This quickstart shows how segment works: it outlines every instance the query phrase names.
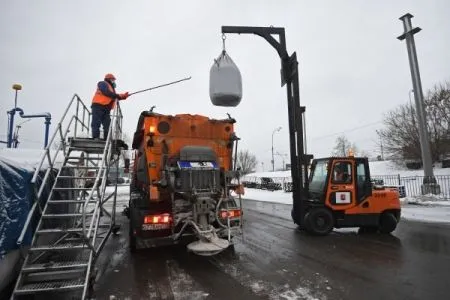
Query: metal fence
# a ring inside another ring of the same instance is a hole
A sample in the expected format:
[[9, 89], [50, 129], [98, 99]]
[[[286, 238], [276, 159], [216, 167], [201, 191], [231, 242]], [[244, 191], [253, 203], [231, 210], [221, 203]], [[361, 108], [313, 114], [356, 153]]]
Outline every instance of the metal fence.
[[[387, 186], [393, 186], [398, 187], [404, 190], [406, 197], [414, 197], [423, 195], [422, 190], [423, 180], [427, 178], [423, 176], [407, 176], [403, 177], [399, 175], [385, 175], [383, 176], [371, 176], [375, 183], [380, 184]], [[438, 192], [436, 196], [443, 199], [450, 199], [450, 175], [435, 175], [436, 182], [439, 186]]]
[[[399, 191], [400, 197], [414, 197], [423, 196], [422, 187], [425, 177], [423, 176], [407, 176], [403, 177], [399, 174], [395, 175], [378, 175], [370, 177], [375, 185], [382, 185], [392, 187], [396, 187]], [[261, 179], [264, 177], [248, 176], [244, 176], [242, 179], [243, 185], [249, 188], [266, 189], [269, 187], [275, 186], [277, 190], [282, 190], [286, 192], [292, 192], [292, 184], [291, 177], [272, 177], [273, 184], [268, 184]], [[450, 175], [435, 175], [436, 182], [439, 186], [438, 192], [435, 196], [443, 199], [450, 200]]]

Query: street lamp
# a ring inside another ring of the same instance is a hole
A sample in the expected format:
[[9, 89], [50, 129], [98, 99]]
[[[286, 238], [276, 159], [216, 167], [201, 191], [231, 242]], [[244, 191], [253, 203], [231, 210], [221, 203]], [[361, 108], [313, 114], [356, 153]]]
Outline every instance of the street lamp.
[[274, 154], [273, 139], [275, 132], [279, 132], [282, 128], [281, 126], [273, 130], [272, 135], [272, 149], [271, 147], [272, 153], [272, 162], [271, 160], [272, 166], [272, 171], [274, 171]]

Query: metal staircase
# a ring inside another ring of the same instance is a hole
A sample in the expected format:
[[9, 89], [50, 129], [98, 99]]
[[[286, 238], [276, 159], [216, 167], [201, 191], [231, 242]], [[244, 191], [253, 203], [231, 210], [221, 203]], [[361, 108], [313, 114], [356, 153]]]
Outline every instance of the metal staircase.
[[[15, 286], [11, 299], [28, 299], [31, 295], [38, 299], [84, 299], [89, 296], [95, 276], [94, 266], [97, 258], [111, 233], [115, 233], [118, 229], [115, 223], [115, 210], [117, 186], [107, 188], [108, 173], [111, 168], [118, 168], [121, 149], [125, 145], [121, 142], [122, 132], [122, 115], [118, 102], [111, 114], [111, 124], [106, 140], [96, 140], [85, 137], [89, 135], [91, 112], [78, 96], [74, 95], [66, 109], [32, 179], [35, 191], [35, 199], [18, 242], [23, 250], [24, 262]], [[25, 245], [25, 237], [34, 232], [30, 246]], [[51, 190], [46, 194], [44, 187], [52, 184]], [[106, 210], [105, 203], [109, 201], [113, 203]], [[43, 165], [47, 168], [41, 181]]]

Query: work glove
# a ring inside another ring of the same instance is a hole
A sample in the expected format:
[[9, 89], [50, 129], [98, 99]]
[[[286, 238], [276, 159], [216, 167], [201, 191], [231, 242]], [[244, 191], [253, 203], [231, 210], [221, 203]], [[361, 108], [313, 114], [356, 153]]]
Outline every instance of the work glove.
[[119, 94], [121, 100], [124, 100], [128, 98], [129, 94], [129, 92], [127, 92], [125, 93]]

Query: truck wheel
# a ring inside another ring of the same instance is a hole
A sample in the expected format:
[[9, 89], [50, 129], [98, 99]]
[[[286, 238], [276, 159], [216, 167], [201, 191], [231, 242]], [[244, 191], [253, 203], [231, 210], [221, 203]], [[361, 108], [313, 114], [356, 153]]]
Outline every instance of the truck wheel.
[[132, 218], [130, 218], [129, 227], [129, 246], [130, 252], [136, 252], [136, 237], [133, 233], [133, 225]]
[[383, 213], [380, 217], [379, 225], [379, 229], [381, 233], [388, 234], [392, 232], [396, 229], [397, 224], [397, 220], [395, 216], [391, 213]]
[[314, 208], [305, 215], [305, 226], [307, 230], [311, 233], [315, 235], [327, 235], [333, 230], [334, 226], [334, 218], [331, 212], [326, 208]]

